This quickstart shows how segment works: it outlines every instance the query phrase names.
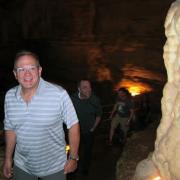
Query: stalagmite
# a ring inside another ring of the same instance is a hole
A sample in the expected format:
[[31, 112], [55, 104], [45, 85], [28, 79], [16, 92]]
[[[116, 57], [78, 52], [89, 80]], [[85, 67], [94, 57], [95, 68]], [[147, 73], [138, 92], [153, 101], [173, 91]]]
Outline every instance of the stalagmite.
[[165, 33], [167, 40], [164, 46], [164, 53], [163, 55], [165, 66], [167, 70], [168, 79], [163, 91], [163, 97], [161, 102], [162, 116], [160, 124], [157, 130], [157, 135], [154, 152], [146, 159], [140, 162], [137, 166], [135, 174], [132, 180], [150, 180], [158, 176], [160, 180], [180, 180], [180, 0], [176, 0], [171, 6], [168, 12], [165, 23]]

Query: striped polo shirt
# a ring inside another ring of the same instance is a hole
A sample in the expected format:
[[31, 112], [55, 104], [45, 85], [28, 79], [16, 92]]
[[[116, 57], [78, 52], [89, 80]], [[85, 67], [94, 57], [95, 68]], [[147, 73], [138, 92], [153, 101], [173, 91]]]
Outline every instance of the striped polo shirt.
[[64, 169], [64, 167], [66, 160], [65, 145], [66, 147], [65, 137], [63, 127], [63, 123], [65, 123], [68, 129], [78, 122], [78, 119], [74, 107], [66, 90], [59, 86], [50, 83], [45, 81], [41, 78], [36, 93], [28, 104], [23, 100], [20, 94], [21, 90], [21, 86], [17, 86], [11, 89], [6, 93], [5, 102], [5, 117], [4, 124], [5, 130], [13, 130], [16, 134], [16, 145], [15, 150], [14, 161], [15, 165], [28, 173], [35, 175], [39, 177], [46, 176], [57, 172]]

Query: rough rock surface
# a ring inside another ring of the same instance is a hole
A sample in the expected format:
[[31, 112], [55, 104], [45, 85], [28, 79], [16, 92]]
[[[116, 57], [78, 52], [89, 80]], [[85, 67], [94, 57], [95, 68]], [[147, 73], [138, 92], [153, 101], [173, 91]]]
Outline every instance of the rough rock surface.
[[[158, 113], [154, 113], [152, 114], [151, 115], [152, 123], [147, 126], [144, 130], [137, 132], [134, 133], [129, 137], [127, 142], [123, 150], [123, 152], [118, 161], [116, 167], [116, 180], [120, 180], [124, 179], [127, 180], [131, 180], [134, 175], [134, 171], [138, 163], [143, 160], [143, 161], [137, 169], [142, 168], [140, 172], [139, 170], [137, 174], [139, 176], [141, 175], [143, 178], [144, 168], [151, 158], [152, 153], [149, 154], [150, 151], [151, 153], [154, 149], [154, 142], [156, 138], [156, 131], [159, 124], [160, 119], [161, 115]], [[148, 156], [148, 160], [146, 163], [144, 159]], [[147, 177], [146, 180], [148, 179]]]
[[151, 157], [144, 160], [139, 163], [136, 169], [134, 180], [146, 180], [153, 177], [160, 176], [164, 180], [180, 180], [180, 149], [180, 143], [179, 145], [180, 137], [179, 135], [180, 131], [180, 122], [179, 124], [180, 116], [180, 90], [179, 86], [180, 82], [180, 63], [179, 59], [180, 53], [180, 7], [180, 1], [178, 0], [171, 4], [171, 6], [168, 12], [165, 23], [165, 32], [167, 40], [164, 46], [164, 54], [163, 54], [165, 65], [167, 70], [168, 80], [164, 88], [162, 102], [161, 100], [162, 116], [161, 121], [157, 131], [157, 136], [155, 144], [155, 149]]

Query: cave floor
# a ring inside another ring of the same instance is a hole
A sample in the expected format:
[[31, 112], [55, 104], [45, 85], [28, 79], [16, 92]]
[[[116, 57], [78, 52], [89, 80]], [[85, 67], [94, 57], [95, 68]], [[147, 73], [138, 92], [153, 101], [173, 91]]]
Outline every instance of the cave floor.
[[[135, 171], [136, 166], [139, 162], [147, 157], [149, 153], [153, 151], [154, 147], [154, 143], [156, 134], [156, 130], [159, 123], [160, 114], [152, 114], [151, 118], [152, 122], [144, 129], [134, 132], [130, 132], [126, 145], [123, 147], [119, 144], [115, 142], [113, 146], [108, 146], [107, 141], [109, 126], [109, 122], [101, 126], [96, 133], [94, 147], [92, 163], [88, 176], [84, 176], [78, 173], [73, 174], [68, 177], [68, 180], [97, 180], [101, 179], [106, 180], [131, 180], [132, 177]], [[118, 170], [115, 169], [118, 168]]]
[[114, 180], [115, 178], [116, 167], [116, 163], [119, 158], [121, 155], [123, 149], [121, 145], [115, 142], [112, 146], [110, 146], [107, 144], [107, 140], [109, 128], [109, 121], [105, 126], [103, 125], [98, 129], [97, 130], [95, 134], [95, 140], [93, 148], [93, 154], [91, 166], [89, 171], [88, 175], [82, 175], [81, 173], [77, 173], [79, 172], [73, 174], [68, 177], [68, 180], [97, 180], [101, 179], [106, 180]]

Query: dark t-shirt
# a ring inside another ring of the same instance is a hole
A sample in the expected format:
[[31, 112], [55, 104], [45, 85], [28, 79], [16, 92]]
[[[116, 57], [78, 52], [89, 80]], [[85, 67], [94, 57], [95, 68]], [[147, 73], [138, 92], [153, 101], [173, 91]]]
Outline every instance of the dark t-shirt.
[[129, 117], [130, 115], [130, 111], [133, 107], [133, 103], [131, 99], [128, 99], [124, 101], [120, 100], [117, 102], [117, 112], [120, 117]]
[[95, 122], [97, 116], [101, 116], [102, 114], [102, 109], [99, 98], [93, 94], [87, 99], [80, 99], [78, 95], [78, 93], [77, 93], [72, 96], [71, 97], [73, 103], [77, 113], [80, 125], [81, 131], [84, 133], [89, 132], [90, 130], [93, 126]]

